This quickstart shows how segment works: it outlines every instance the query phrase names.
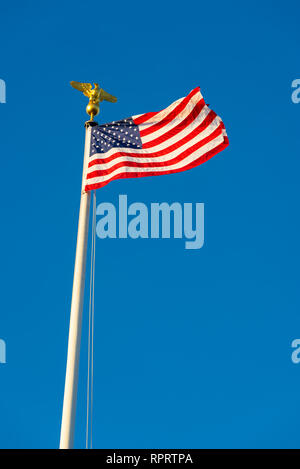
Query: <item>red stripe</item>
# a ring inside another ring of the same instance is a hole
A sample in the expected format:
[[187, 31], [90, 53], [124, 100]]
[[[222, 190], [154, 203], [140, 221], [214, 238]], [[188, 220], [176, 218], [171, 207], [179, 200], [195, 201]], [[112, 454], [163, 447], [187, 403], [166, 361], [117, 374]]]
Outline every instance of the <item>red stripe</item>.
[[188, 142], [204, 131], [211, 123], [216, 116], [215, 111], [211, 111], [202, 122], [191, 132], [180, 140], [164, 149], [155, 152], [142, 154], [138, 154], [126, 152], [117, 152], [107, 158], [98, 158], [90, 162], [88, 166], [90, 168], [95, 165], [107, 163], [121, 156], [128, 157], [128, 156], [140, 158], [142, 160], [146, 158], [154, 158], [158, 157], [163, 156], [174, 151]]
[[[155, 139], [143, 144], [142, 148], [147, 149], [155, 146], [162, 143], [168, 139], [173, 137], [180, 132], [190, 125], [199, 115], [203, 108], [204, 108], [205, 104], [204, 100], [200, 100], [197, 104], [193, 109], [191, 113], [181, 122], [176, 126]], [[217, 116], [213, 111], [210, 111], [209, 115], [213, 113], [214, 114], [212, 120]]]
[[158, 130], [166, 125], [170, 122], [185, 108], [187, 104], [193, 97], [195, 95], [200, 91], [200, 90], [199, 86], [193, 90], [166, 116], [160, 121], [142, 130], [140, 130], [140, 136], [142, 137], [150, 134]]
[[206, 144], [212, 141], [221, 134], [222, 134], [223, 130], [221, 126], [218, 126], [209, 136], [196, 143], [184, 151], [176, 157], [172, 159], [162, 162], [141, 162], [125, 161], [117, 163], [108, 169], [104, 169], [92, 171], [88, 173], [86, 179], [91, 179], [98, 176], [102, 176], [111, 174], [112, 172], [121, 167], [135, 167], [139, 168], [158, 167], [166, 167], [171, 164], [173, 165], [183, 160], [200, 148]]
[[145, 122], [156, 115], [157, 114], [162, 111], [157, 111], [159, 112], [151, 112], [143, 114], [142, 115], [137, 117], [138, 118], [133, 119], [134, 123], [137, 125], [141, 124]]
[[184, 171], [198, 166], [207, 161], [215, 155], [225, 149], [229, 144], [228, 138], [225, 135], [224, 142], [219, 145], [215, 148], [206, 153], [186, 166], [181, 168], [166, 171], [156, 172], [149, 172], [145, 173], [137, 172], [130, 173], [126, 172], [114, 176], [108, 180], [94, 184], [86, 185], [85, 190], [88, 191], [97, 189], [102, 187], [106, 185], [113, 180], [127, 178], [140, 177], [155, 176], [175, 173]]

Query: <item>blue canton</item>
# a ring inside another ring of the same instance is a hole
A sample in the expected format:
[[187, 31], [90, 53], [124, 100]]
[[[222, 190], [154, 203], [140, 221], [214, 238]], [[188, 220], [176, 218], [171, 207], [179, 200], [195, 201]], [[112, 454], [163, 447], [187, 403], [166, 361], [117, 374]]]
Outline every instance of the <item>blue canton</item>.
[[99, 125], [92, 128], [90, 156], [92, 156], [97, 153], [105, 153], [113, 148], [125, 150], [134, 149], [142, 149], [142, 143], [138, 126], [134, 123], [132, 118], [128, 118], [123, 120], [118, 121], [107, 124]]

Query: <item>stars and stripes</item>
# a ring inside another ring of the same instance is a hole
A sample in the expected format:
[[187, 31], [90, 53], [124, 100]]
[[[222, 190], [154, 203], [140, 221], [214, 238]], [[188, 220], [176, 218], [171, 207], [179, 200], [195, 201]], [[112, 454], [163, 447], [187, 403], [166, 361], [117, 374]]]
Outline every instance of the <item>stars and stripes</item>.
[[198, 86], [185, 97], [178, 100], [162, 111], [143, 114], [107, 124], [92, 127], [90, 154], [86, 177], [86, 191], [102, 187], [115, 179], [169, 174], [190, 169], [203, 163], [222, 150], [229, 144], [224, 124], [219, 116], [206, 105]]

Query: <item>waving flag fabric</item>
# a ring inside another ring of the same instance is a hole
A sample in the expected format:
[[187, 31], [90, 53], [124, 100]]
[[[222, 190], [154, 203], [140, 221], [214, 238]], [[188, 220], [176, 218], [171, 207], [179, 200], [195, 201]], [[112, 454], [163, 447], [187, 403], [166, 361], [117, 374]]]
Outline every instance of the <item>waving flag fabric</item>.
[[107, 124], [94, 126], [92, 130], [89, 162], [86, 177], [86, 191], [102, 187], [115, 179], [158, 175], [174, 173], [190, 169], [203, 163], [222, 150], [229, 144], [224, 125], [220, 117], [206, 105], [198, 86], [185, 97], [178, 100], [162, 111], [143, 114]]

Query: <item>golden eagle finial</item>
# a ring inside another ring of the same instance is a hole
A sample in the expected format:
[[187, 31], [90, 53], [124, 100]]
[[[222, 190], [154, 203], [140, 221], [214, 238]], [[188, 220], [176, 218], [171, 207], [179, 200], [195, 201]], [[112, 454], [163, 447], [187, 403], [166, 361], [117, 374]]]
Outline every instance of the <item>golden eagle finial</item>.
[[88, 83], [84, 83], [72, 81], [70, 83], [72, 87], [80, 91], [89, 98], [89, 102], [86, 108], [86, 112], [90, 115], [92, 121], [99, 112], [99, 103], [105, 100], [111, 102], [116, 102], [117, 98], [111, 95], [105, 91], [101, 88], [100, 88], [98, 83], [94, 83], [94, 87], [93, 89], [92, 84]]

